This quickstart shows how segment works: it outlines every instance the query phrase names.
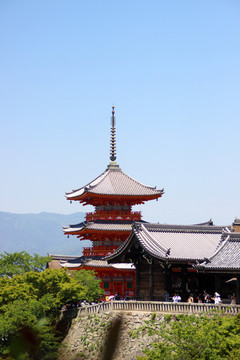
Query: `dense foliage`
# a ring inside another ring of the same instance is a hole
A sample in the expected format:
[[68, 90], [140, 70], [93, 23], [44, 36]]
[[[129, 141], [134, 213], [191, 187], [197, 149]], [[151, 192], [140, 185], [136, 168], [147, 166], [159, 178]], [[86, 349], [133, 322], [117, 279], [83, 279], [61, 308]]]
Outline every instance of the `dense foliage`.
[[101, 288], [100, 285], [101, 280], [96, 278], [94, 271], [88, 270], [82, 270], [80, 271], [72, 271], [71, 273], [76, 281], [84, 286], [84, 287], [86, 291], [86, 300], [90, 303], [96, 301], [101, 298], [104, 294], [104, 289]]
[[17, 252], [11, 253], [5, 252], [4, 254], [0, 254], [0, 276], [7, 276], [11, 277], [18, 274], [23, 274], [29, 271], [43, 271], [46, 267], [47, 262], [49, 262], [51, 258], [49, 257], [40, 256], [36, 254], [32, 256], [23, 250], [22, 252]]
[[[21, 360], [34, 359], [56, 359], [56, 355], [61, 339], [58, 334], [56, 325], [62, 306], [67, 303], [75, 302], [85, 300], [91, 301], [96, 298], [97, 294], [101, 294], [101, 290], [99, 284], [99, 280], [96, 280], [94, 273], [85, 271], [83, 275], [75, 276], [69, 275], [65, 269], [55, 270], [46, 269], [45, 271], [39, 272], [40, 268], [34, 265], [35, 271], [24, 271], [20, 264], [21, 271], [18, 275], [18, 266], [11, 274], [7, 266], [5, 276], [0, 277], [0, 359], [17, 359]], [[26, 253], [18, 255], [15, 253], [14, 258], [21, 258], [24, 254], [24, 258], [31, 259], [31, 256]], [[11, 253], [9, 257], [12, 258]]]
[[[151, 347], [144, 350], [145, 356], [137, 358], [140, 360], [191, 360], [195, 359], [202, 360], [221, 360], [226, 359], [231, 360], [240, 359], [240, 314], [234, 317], [230, 316], [224, 316], [221, 314], [216, 314], [211, 316], [203, 315], [199, 316], [189, 315], [179, 315], [173, 319], [171, 315], [167, 315], [159, 330], [154, 326], [154, 322], [143, 329], [138, 329], [138, 334], [147, 329], [149, 335], [155, 334], [159, 334], [159, 341], [151, 344]], [[136, 335], [136, 333], [131, 335]]]

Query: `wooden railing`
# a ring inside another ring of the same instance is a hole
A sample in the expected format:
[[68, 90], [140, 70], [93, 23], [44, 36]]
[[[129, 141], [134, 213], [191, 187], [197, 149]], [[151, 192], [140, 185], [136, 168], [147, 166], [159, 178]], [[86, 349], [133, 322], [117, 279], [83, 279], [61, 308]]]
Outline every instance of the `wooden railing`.
[[93, 248], [88, 247], [88, 248], [83, 247], [83, 255], [87, 257], [92, 256], [106, 256], [111, 254], [119, 247], [117, 246], [113, 247], [111, 247], [111, 248], [107, 250], [101, 249], [97, 249], [97, 250]]
[[217, 305], [213, 304], [197, 303], [175, 303], [171, 302], [139, 301], [112, 301], [108, 302], [104, 302], [99, 304], [86, 306], [79, 308], [79, 314], [94, 314], [102, 312], [114, 311], [118, 311], [122, 312], [126, 311], [149, 312], [156, 312], [172, 314], [191, 314], [208, 313], [216, 311], [220, 311], [225, 314], [230, 314], [235, 315], [240, 313], [240, 305], [235, 305], [221, 304]]
[[85, 216], [86, 221], [93, 221], [97, 219], [102, 220], [117, 220], [117, 219], [121, 220], [125, 220], [140, 221], [142, 216], [140, 210], [139, 212], [125, 211], [115, 211], [111, 210], [113, 211], [97, 212], [86, 213], [86, 218]]

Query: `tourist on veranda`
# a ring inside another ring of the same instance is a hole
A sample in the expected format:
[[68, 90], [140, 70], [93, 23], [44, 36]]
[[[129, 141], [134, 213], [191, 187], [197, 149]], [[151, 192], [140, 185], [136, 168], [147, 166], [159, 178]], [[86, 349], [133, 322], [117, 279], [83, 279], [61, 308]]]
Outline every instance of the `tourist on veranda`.
[[210, 296], [206, 291], [205, 289], [203, 292], [203, 302], [206, 303], [210, 303], [211, 301], [211, 297]]
[[214, 300], [214, 304], [219, 305], [217, 304], [221, 303], [221, 298], [219, 293], [217, 292], [215, 292], [214, 295], [215, 296], [211, 299]]
[[202, 303], [203, 301], [203, 297], [201, 293], [199, 293], [196, 299], [197, 303]]
[[169, 302], [169, 295], [168, 291], [165, 291], [164, 294], [164, 300], [167, 302]]
[[194, 303], [194, 299], [193, 294], [190, 294], [190, 295], [187, 301], [189, 303]]
[[180, 302], [181, 300], [181, 296], [180, 295], [175, 293], [173, 297], [172, 296], [172, 301], [175, 302]]
[[114, 298], [114, 300], [120, 300], [120, 296], [118, 292], [117, 292]]
[[128, 292], [126, 292], [125, 301], [131, 300], [130, 299]]
[[236, 305], [237, 301], [237, 298], [235, 293], [233, 292], [232, 296], [230, 297], [231, 303], [231, 305]]

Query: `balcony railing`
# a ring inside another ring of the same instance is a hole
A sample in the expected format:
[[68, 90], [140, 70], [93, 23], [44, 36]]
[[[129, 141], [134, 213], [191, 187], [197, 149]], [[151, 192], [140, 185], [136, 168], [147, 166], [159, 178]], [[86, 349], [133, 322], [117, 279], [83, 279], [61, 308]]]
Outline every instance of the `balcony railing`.
[[173, 314], [188, 314], [213, 313], [217, 311], [221, 311], [222, 313], [227, 314], [235, 315], [240, 313], [240, 305], [235, 305], [221, 304], [217, 305], [213, 304], [197, 303], [180, 303], [164, 302], [142, 301], [113, 301], [108, 302], [104, 302], [99, 304], [86, 306], [79, 308], [79, 313], [84, 314], [91, 314], [103, 312], [113, 311], [130, 312], [134, 311], [139, 312], [155, 312]]
[[100, 250], [102, 249], [96, 250], [91, 249], [93, 248], [84, 248], [83, 251], [83, 255], [87, 257], [94, 256], [106, 256], [111, 254], [117, 249], [117, 245], [116, 247], [105, 250]]
[[104, 212], [96, 212], [86, 213], [86, 221], [103, 220], [118, 220], [116, 219], [122, 220], [126, 220], [137, 221], [141, 220], [142, 217], [141, 212], [137, 212], [119, 211], [106, 211]]

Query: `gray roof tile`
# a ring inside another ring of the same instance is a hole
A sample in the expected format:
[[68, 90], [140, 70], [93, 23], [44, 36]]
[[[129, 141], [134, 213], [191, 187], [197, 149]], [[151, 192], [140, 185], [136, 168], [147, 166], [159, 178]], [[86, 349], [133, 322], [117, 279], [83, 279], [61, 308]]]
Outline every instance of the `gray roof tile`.
[[119, 168], [115, 169], [108, 169], [98, 177], [94, 180], [83, 187], [77, 190], [73, 190], [72, 192], [66, 193], [66, 197], [70, 200], [80, 196], [84, 196], [84, 193], [88, 193], [106, 195], [118, 195], [141, 196], [153, 196], [157, 195], [161, 196], [163, 194], [163, 190], [158, 190], [154, 187], [147, 186], [137, 181], [126, 174]]
[[200, 269], [211, 270], [240, 270], [240, 233], [229, 233], [224, 235], [224, 240], [220, 244], [215, 253], [204, 262], [196, 267]]
[[221, 240], [222, 232], [224, 227], [197, 225], [188, 226], [149, 224], [142, 224], [136, 223], [129, 238], [111, 255], [107, 259], [111, 260], [119, 254], [123, 252], [131, 242], [131, 238], [135, 235], [141, 245], [147, 253], [156, 258], [162, 259], [181, 260], [187, 260], [202, 261], [205, 257], [209, 257], [213, 254]]
[[132, 227], [132, 221], [125, 222], [123, 221], [103, 221], [99, 220], [94, 222], [85, 222], [75, 225], [71, 225], [63, 227], [63, 230], [65, 234], [76, 232], [76, 233], [85, 229], [86, 230], [107, 231], [126, 231], [130, 232]]

